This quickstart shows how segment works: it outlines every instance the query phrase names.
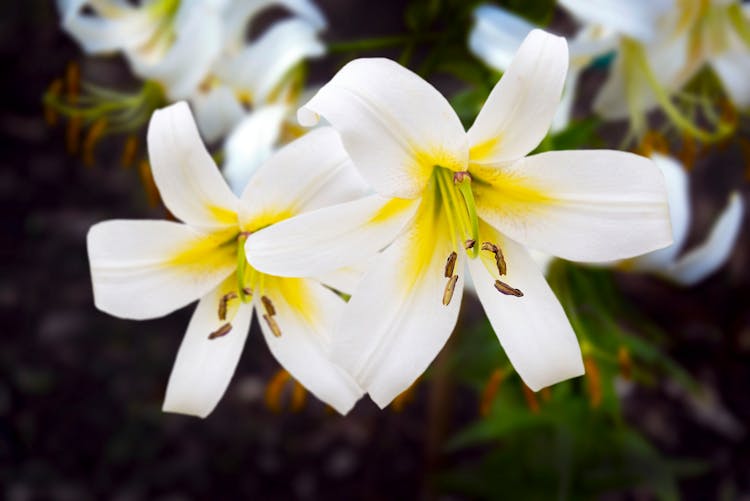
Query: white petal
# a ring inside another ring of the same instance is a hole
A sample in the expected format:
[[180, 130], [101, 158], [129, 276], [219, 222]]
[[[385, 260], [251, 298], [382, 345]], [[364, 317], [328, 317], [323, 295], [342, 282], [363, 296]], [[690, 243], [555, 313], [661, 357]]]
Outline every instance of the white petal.
[[235, 371], [249, 331], [253, 309], [251, 304], [240, 304], [231, 320], [232, 329], [227, 335], [209, 340], [209, 335], [227, 322], [218, 318], [218, 306], [221, 296], [232, 289], [224, 284], [201, 299], [191, 319], [185, 336], [181, 344], [170, 376], [162, 411], [192, 415], [204, 418], [212, 412], [224, 394]]
[[[118, 5], [95, 4], [87, 0], [58, 0], [57, 4], [62, 18], [62, 26], [81, 46], [84, 51], [90, 54], [99, 54], [138, 47], [152, 37], [159, 25], [147, 13], [128, 6]], [[94, 8], [98, 15], [84, 15], [84, 8], [89, 6]]]
[[471, 163], [482, 163], [507, 161], [522, 157], [535, 148], [547, 133], [560, 101], [568, 67], [568, 55], [566, 40], [539, 30], [533, 30], [524, 41], [506, 72], [492, 91], [468, 133], [471, 150]]
[[630, 0], [626, 1], [616, 0], [560, 0], [559, 4], [581, 20], [589, 23], [600, 24], [608, 28], [616, 30], [621, 33], [645, 41], [652, 40], [660, 35], [658, 30], [660, 17], [670, 9], [682, 8], [674, 6], [672, 0]]
[[220, 61], [215, 71], [222, 80], [232, 84], [236, 88], [246, 90], [255, 104], [267, 102], [271, 96], [292, 68], [307, 58], [319, 56], [325, 52], [325, 47], [317, 38], [315, 27], [300, 19], [292, 19], [277, 22], [257, 40], [246, 47], [237, 55]]
[[263, 163], [270, 158], [281, 133], [283, 122], [288, 110], [285, 106], [278, 105], [274, 106], [266, 106], [256, 109], [244, 118], [234, 129], [225, 142], [224, 146], [225, 158], [223, 169], [224, 175], [233, 191], [238, 195], [242, 194], [252, 176]]
[[252, 1], [231, 1], [225, 12], [225, 26], [224, 30], [227, 44], [238, 46], [244, 44], [248, 23], [252, 23], [253, 19], [264, 10], [275, 6], [284, 7], [297, 16], [306, 21], [317, 30], [325, 28], [327, 23], [322, 13], [316, 5], [311, 0], [256, 0]]
[[342, 145], [338, 135], [331, 127], [323, 127], [309, 132], [278, 150], [260, 166], [247, 185], [242, 196], [244, 202], [243, 219], [248, 225], [256, 217], [262, 218], [270, 213], [284, 214], [288, 217], [319, 208], [350, 201], [363, 196], [368, 188], [353, 166]]
[[425, 371], [444, 345], [455, 326], [461, 303], [464, 277], [463, 252], [458, 258], [453, 272], [459, 276], [452, 299], [447, 306], [443, 305], [443, 295], [448, 279], [444, 275], [446, 260], [453, 249], [447, 234], [445, 221], [440, 225], [433, 218], [423, 216], [431, 210], [421, 210], [414, 224], [377, 258], [348, 303], [334, 338], [332, 352], [333, 360], [352, 375], [380, 407], [384, 407], [405, 390]]
[[[481, 240], [491, 241], [501, 247], [507, 264], [507, 275], [499, 277], [493, 258], [489, 264], [480, 259], [469, 260], [469, 267], [480, 301], [501, 344], [513, 366], [527, 386], [535, 391], [564, 380], [581, 375], [585, 372], [577, 339], [562, 307], [533, 260], [522, 246], [483, 225]], [[494, 282], [498, 279], [523, 292], [523, 297], [504, 295], [494, 288]]]
[[231, 131], [234, 126], [240, 122], [245, 113], [245, 109], [236, 96], [232, 89], [223, 85], [212, 87], [208, 92], [197, 92], [191, 97], [190, 101], [201, 136], [209, 143], [213, 143]]
[[150, 160], [154, 179], [165, 205], [177, 217], [190, 225], [207, 228], [237, 225], [236, 214], [239, 202], [222, 177], [216, 165], [204, 146], [190, 112], [186, 103], [180, 102], [153, 113], [149, 126], [147, 139]]
[[377, 192], [385, 196], [404, 198], [415, 198], [422, 192], [436, 164], [456, 170], [465, 170], [468, 157], [466, 134], [457, 116], [446, 99], [433, 87], [411, 71], [388, 59], [358, 59], [348, 63], [305, 105], [297, 112], [301, 124], [307, 126], [314, 125], [322, 115], [341, 135], [344, 146], [362, 175]]
[[648, 271], [662, 270], [673, 262], [684, 244], [688, 234], [691, 216], [690, 197], [688, 179], [684, 167], [671, 157], [656, 154], [651, 157], [664, 176], [669, 206], [670, 220], [672, 229], [673, 245], [632, 259], [631, 264], [633, 269]]
[[279, 276], [321, 276], [330, 271], [356, 264], [380, 251], [392, 242], [416, 211], [419, 201], [383, 198], [379, 195], [373, 195], [358, 200], [312, 211], [280, 222], [250, 235], [246, 244], [246, 255], [250, 264], [264, 273]]
[[744, 201], [738, 193], [734, 193], [730, 198], [730, 202], [716, 221], [708, 237], [703, 243], [691, 250], [683, 256], [671, 267], [665, 270], [664, 275], [682, 285], [689, 286], [695, 285], [719, 269], [727, 260], [731, 254], [742, 226], [742, 221], [744, 213]]
[[164, 221], [149, 221], [113, 220], [93, 225], [89, 231], [87, 241], [95, 304], [98, 309], [120, 318], [143, 319], [163, 316], [194, 301], [207, 293], [233, 271], [236, 265], [236, 245], [222, 246], [221, 237], [201, 234], [186, 225]]
[[[330, 360], [330, 343], [334, 328], [346, 303], [334, 293], [316, 282], [302, 279], [274, 279], [273, 284], [267, 292], [277, 314], [273, 317], [282, 333], [276, 338], [265, 319], [260, 319], [262, 331], [272, 353], [282, 366], [300, 383], [319, 399], [335, 408], [340, 414], [346, 414], [364, 393], [351, 376]], [[263, 309], [259, 304], [257, 308], [259, 317], [263, 315]]]
[[325, 273], [314, 279], [345, 294], [351, 295], [359, 284], [365, 272], [372, 264], [374, 257], [365, 260], [360, 264], [352, 265]]
[[665, 247], [672, 242], [666, 190], [663, 175], [651, 159], [628, 153], [605, 150], [550, 151], [528, 157], [505, 167], [473, 168], [470, 173], [481, 181], [473, 184], [478, 212], [481, 217], [505, 234], [527, 246], [569, 260], [599, 262], [627, 258]]
[[500, 71], [506, 71], [514, 56], [526, 36], [536, 27], [519, 16], [496, 6], [484, 4], [474, 10], [474, 26], [470, 34], [469, 47], [473, 53], [489, 66]]
[[722, 83], [732, 102], [738, 107], [743, 109], [750, 106], [750, 77], [750, 52], [743, 50], [726, 54], [712, 59], [710, 63], [718, 75]]

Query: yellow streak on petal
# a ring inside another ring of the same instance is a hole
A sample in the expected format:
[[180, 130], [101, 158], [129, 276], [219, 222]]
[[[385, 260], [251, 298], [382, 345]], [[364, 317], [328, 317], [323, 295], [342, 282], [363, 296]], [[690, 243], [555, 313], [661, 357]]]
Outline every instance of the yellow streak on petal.
[[237, 240], [237, 234], [236, 230], [207, 235], [194, 241], [188, 246], [176, 251], [166, 264], [170, 266], [181, 268], [186, 272], [193, 274], [209, 273], [220, 268], [231, 268], [236, 264]]
[[500, 137], [498, 136], [484, 141], [471, 147], [469, 155], [472, 162], [481, 162], [487, 160], [496, 150], [500, 142]]
[[237, 213], [232, 210], [217, 206], [208, 206], [207, 208], [211, 215], [217, 223], [224, 225], [236, 225], [238, 221], [237, 218]]
[[409, 199], [405, 199], [393, 198], [385, 204], [373, 215], [369, 221], [369, 223], [377, 224], [385, 222], [407, 210], [416, 201]]
[[265, 208], [262, 212], [250, 215], [246, 218], [241, 225], [244, 231], [254, 232], [284, 220], [292, 217], [297, 214], [293, 210], [288, 208], [284, 209], [280, 208]]
[[296, 316], [305, 322], [314, 325], [319, 321], [318, 307], [311, 289], [311, 284], [309, 280], [302, 278], [293, 278], [264, 275], [264, 292], [273, 302], [283, 336], [284, 331], [283, 318], [290, 314]]
[[543, 209], [557, 203], [557, 199], [550, 194], [548, 190], [540, 186], [533, 180], [517, 173], [512, 173], [502, 169], [472, 165], [470, 171], [474, 180], [472, 186], [476, 200], [477, 206], [480, 210], [484, 208], [516, 217]]

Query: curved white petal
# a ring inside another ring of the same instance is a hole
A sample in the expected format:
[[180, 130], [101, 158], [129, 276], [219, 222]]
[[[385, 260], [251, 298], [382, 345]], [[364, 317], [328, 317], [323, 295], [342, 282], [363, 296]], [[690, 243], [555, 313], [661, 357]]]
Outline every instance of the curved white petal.
[[455, 326], [462, 297], [464, 276], [463, 253], [458, 257], [454, 270], [458, 277], [453, 298], [447, 306], [443, 304], [444, 290], [449, 279], [444, 276], [447, 256], [453, 251], [444, 220], [438, 221], [431, 217], [432, 206], [419, 212], [413, 225], [377, 258], [354, 293], [346, 308], [333, 340], [332, 351], [333, 360], [350, 373], [369, 394], [378, 406], [384, 407], [405, 390], [425, 371], [444, 345]]
[[327, 23], [320, 9], [311, 0], [256, 0], [252, 1], [231, 1], [225, 11], [224, 22], [225, 43], [229, 46], [240, 47], [244, 42], [247, 28], [247, 24], [252, 22], [254, 18], [264, 10], [276, 6], [285, 8], [295, 15], [309, 23], [316, 31], [324, 29]]
[[322, 115], [341, 135], [344, 146], [362, 175], [379, 194], [402, 198], [415, 198], [422, 192], [436, 164], [456, 170], [465, 170], [468, 157], [466, 135], [458, 117], [446, 99], [433, 87], [415, 74], [390, 59], [356, 59], [348, 63], [305, 105], [298, 111], [298, 119], [303, 126], [315, 125]]
[[675, 262], [673, 266], [664, 270], [663, 275], [682, 285], [689, 286], [695, 285], [719, 269], [727, 260], [731, 254], [740, 231], [744, 214], [744, 203], [742, 198], [737, 192], [730, 197], [729, 203], [715, 223], [708, 237], [703, 243], [691, 250]]
[[368, 188], [353, 166], [342, 145], [338, 135], [331, 127], [323, 127], [309, 132], [278, 150], [260, 166], [247, 185], [243, 194], [243, 221], [249, 222], [256, 218], [262, 219], [270, 213], [284, 214], [288, 217], [323, 207], [350, 201], [363, 196], [367, 192]]
[[514, 55], [526, 37], [536, 27], [519, 16], [494, 5], [483, 4], [474, 10], [474, 24], [469, 39], [469, 47], [473, 53], [489, 66], [500, 71], [505, 71], [511, 63]]
[[[533, 259], [521, 245], [483, 225], [480, 231], [480, 239], [495, 243], [502, 249], [507, 266], [507, 275], [500, 277], [495, 266], [494, 257], [469, 260], [469, 267], [479, 299], [502, 346], [516, 371], [529, 388], [535, 391], [567, 379], [582, 375], [584, 371], [580, 348], [576, 337], [563, 309]], [[493, 286], [498, 278], [509, 285], [522, 291], [523, 298], [502, 294]]]
[[471, 163], [488, 163], [514, 160], [527, 154], [538, 145], [547, 133], [560, 101], [568, 67], [568, 53], [565, 39], [539, 30], [532, 30], [518, 50], [506, 72], [492, 91], [468, 133], [471, 150]]
[[270, 350], [282, 366], [300, 383], [319, 399], [328, 404], [342, 414], [346, 415], [364, 392], [350, 375], [330, 360], [330, 343], [334, 328], [345, 305], [344, 301], [331, 291], [309, 279], [273, 279], [267, 293], [277, 313], [272, 317], [282, 334], [276, 337], [265, 319], [261, 318], [264, 313], [263, 307], [259, 304], [257, 309], [262, 331]]
[[213, 143], [231, 131], [242, 119], [246, 112], [242, 104], [237, 98], [233, 90], [226, 86], [220, 85], [212, 88], [206, 92], [197, 92], [191, 96], [190, 102], [201, 135], [207, 143]]
[[[156, 20], [135, 8], [119, 4], [106, 4], [90, 2], [90, 0], [58, 0], [57, 4], [62, 20], [62, 26], [81, 46], [84, 51], [90, 54], [99, 54], [121, 50], [131, 49], [147, 42], [153, 35], [158, 26]], [[83, 10], [87, 7], [92, 7], [98, 15], [86, 15]]]
[[626, 1], [616, 0], [559, 0], [559, 4], [581, 20], [588, 23], [599, 24], [634, 38], [644, 41], [650, 41], [660, 36], [659, 27], [660, 17], [669, 10], [681, 8], [674, 5], [673, 0], [630, 0]]
[[750, 52], [745, 48], [745, 50], [728, 53], [711, 59], [710, 64], [718, 75], [722, 83], [732, 102], [738, 107], [743, 109], [750, 106], [750, 77]]
[[224, 143], [225, 160], [223, 171], [225, 178], [235, 194], [241, 195], [255, 172], [264, 162], [270, 158], [281, 133], [281, 129], [288, 110], [285, 106], [277, 105], [273, 106], [265, 106], [254, 110], [241, 121], [233, 130]]
[[112, 220], [93, 225], [88, 233], [87, 242], [95, 305], [102, 311], [121, 318], [140, 319], [160, 317], [186, 305], [205, 295], [233, 271], [236, 265], [236, 245], [222, 245], [221, 237], [201, 234], [186, 225], [164, 221], [154, 221]]
[[163, 85], [170, 100], [188, 99], [207, 76], [222, 49], [222, 39], [221, 10], [211, 2], [191, 2], [181, 6], [175, 20], [175, 37], [173, 42], [161, 57], [153, 57], [138, 50], [126, 52], [134, 73], [145, 78], [157, 80]]
[[366, 259], [359, 263], [328, 272], [313, 278], [321, 283], [345, 294], [351, 295], [359, 284], [365, 272], [371, 265], [375, 256]]
[[[234, 280], [226, 280], [230, 284], [225, 283], [201, 299], [191, 319], [185, 336], [181, 344], [170, 376], [162, 411], [192, 415], [204, 418], [213, 411], [219, 401], [225, 393], [238, 364], [250, 327], [253, 309], [251, 304], [234, 305], [231, 317], [221, 321], [218, 316], [218, 306], [221, 296], [232, 289]], [[225, 324], [226, 320], [230, 321], [232, 328], [226, 335], [212, 339], [208, 336]]]
[[277, 22], [257, 40], [247, 46], [237, 55], [220, 60], [215, 70], [219, 77], [236, 88], [245, 90], [256, 104], [268, 102], [284, 78], [292, 68], [307, 58], [319, 56], [325, 53], [325, 47], [317, 38], [316, 29], [302, 19], [292, 19]]
[[525, 245], [556, 256], [575, 261], [601, 262], [631, 257], [665, 247], [672, 242], [666, 190], [663, 176], [652, 160], [633, 154], [607, 150], [550, 151], [524, 158], [508, 166], [473, 168], [470, 173], [479, 180], [473, 186], [479, 215], [504, 234]]
[[272, 225], [249, 236], [245, 248], [248, 261], [252, 266], [265, 273], [278, 276], [302, 277], [321, 276], [330, 271], [356, 264], [370, 257], [390, 244], [413, 216], [418, 206], [418, 201], [384, 198], [379, 195], [373, 195], [361, 199], [308, 212]]
[[691, 217], [691, 210], [688, 177], [682, 165], [673, 158], [657, 154], [653, 154], [652, 158], [664, 176], [669, 206], [670, 220], [672, 229], [673, 243], [669, 246], [637, 257], [631, 260], [631, 265], [633, 269], [645, 271], [663, 270], [673, 262], [686, 241], [689, 229]]
[[169, 210], [177, 217], [188, 224], [199, 227], [210, 227], [232, 226], [237, 224], [237, 211], [239, 202], [222, 177], [216, 165], [204, 146], [187, 104], [180, 102], [153, 113], [149, 126], [147, 136], [149, 155], [154, 179], [163, 201]]

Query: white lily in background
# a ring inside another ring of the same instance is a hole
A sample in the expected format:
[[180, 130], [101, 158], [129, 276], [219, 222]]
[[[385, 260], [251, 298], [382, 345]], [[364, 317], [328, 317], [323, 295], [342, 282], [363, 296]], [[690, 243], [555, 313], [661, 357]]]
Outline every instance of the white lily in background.
[[[227, 387], [237, 365], [255, 309], [270, 350], [282, 366], [307, 389], [340, 412], [345, 414], [363, 393], [356, 383], [328, 359], [331, 332], [346, 303], [318, 281], [307, 278], [281, 278], [259, 272], [246, 264], [243, 245], [247, 234], [296, 214], [361, 196], [363, 184], [341, 145], [338, 135], [330, 127], [315, 130], [277, 152], [257, 170], [240, 199], [231, 192], [202, 143], [186, 103], [178, 103], [155, 113], [149, 126], [148, 143], [154, 179], [167, 208], [181, 221], [115, 220], [93, 225], [87, 239], [96, 307], [120, 318], [141, 319], [161, 317], [200, 298], [175, 361], [167, 389], [163, 410], [206, 417], [214, 408]], [[342, 290], [349, 290], [352, 285], [343, 273], [326, 282]]]
[[[496, 6], [485, 4], [474, 9], [474, 24], [469, 37], [469, 46], [472, 52], [489, 67], [501, 72], [506, 71], [514, 55], [527, 35], [536, 27], [518, 15]], [[593, 26], [581, 30], [569, 43], [570, 65], [560, 104], [551, 126], [551, 131], [555, 132], [565, 129], [570, 121], [579, 75], [594, 59], [615, 49], [616, 39], [611, 31]]]
[[739, 234], [744, 214], [744, 202], [739, 193], [735, 192], [730, 195], [728, 203], [716, 220], [707, 238], [700, 244], [680, 256], [680, 253], [687, 239], [692, 216], [688, 177], [683, 167], [674, 158], [654, 153], [652, 157], [661, 170], [665, 177], [669, 201], [673, 240], [672, 246], [614, 264], [628, 270], [653, 273], [683, 286], [691, 286], [697, 284], [719, 269], [729, 257]]
[[[152, 0], [137, 6], [114, 0], [58, 0], [64, 27], [91, 55], [122, 51], [136, 76], [160, 83], [167, 98], [172, 101], [187, 99], [191, 101], [201, 132], [208, 142], [212, 142], [228, 133], [246, 114], [248, 105], [256, 106], [287, 100], [296, 93], [293, 70], [304, 59], [322, 55], [326, 49], [317, 37], [326, 24], [322, 14], [310, 0]], [[246, 27], [265, 11], [274, 6], [286, 7], [291, 14], [291, 18], [279, 20], [253, 41], [244, 40]], [[96, 15], [87, 14], [86, 8], [92, 8]]]
[[710, 65], [719, 77], [733, 103], [742, 109], [750, 105], [750, 84], [746, 77], [750, 70], [750, 25], [748, 21], [748, 8], [733, 0], [641, 0], [625, 2], [614, 0], [585, 1], [581, 0], [561, 0], [560, 4], [581, 20], [602, 25], [621, 34], [619, 44], [609, 77], [594, 102], [594, 109], [604, 118], [614, 120], [629, 118], [634, 130], [639, 133], [645, 130], [645, 113], [660, 105], [671, 119], [700, 138], [700, 132], [676, 111], [669, 99], [706, 65]]
[[314, 125], [322, 115], [337, 130], [357, 169], [377, 193], [362, 199], [311, 212], [270, 226], [248, 237], [246, 255], [253, 267], [275, 275], [322, 274], [383, 250], [353, 294], [334, 336], [332, 359], [348, 371], [381, 408], [411, 385], [437, 355], [455, 326], [461, 300], [465, 263], [492, 325], [513, 366], [533, 391], [584, 372], [580, 349], [565, 313], [525, 248], [526, 244], [569, 259], [602, 261], [625, 258], [664, 247], [671, 242], [666, 194], [662, 175], [651, 160], [632, 154], [607, 150], [550, 152], [527, 157], [545, 136], [558, 106], [568, 64], [566, 40], [535, 29], [529, 34], [467, 134], [447, 100], [422, 78], [388, 59], [358, 59], [347, 64], [297, 114], [302, 125]]

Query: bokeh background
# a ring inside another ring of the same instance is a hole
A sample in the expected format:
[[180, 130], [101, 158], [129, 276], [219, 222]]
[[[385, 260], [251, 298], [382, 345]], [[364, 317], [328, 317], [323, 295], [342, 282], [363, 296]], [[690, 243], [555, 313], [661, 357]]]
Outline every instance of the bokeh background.
[[[165, 385], [191, 311], [189, 307], [165, 318], [144, 322], [122, 321], [94, 309], [85, 246], [85, 235], [92, 223], [111, 218], [165, 217], [163, 208], [151, 205], [137, 169], [120, 168], [121, 142], [107, 137], [97, 148], [97, 161], [90, 167], [65, 152], [65, 129], [45, 124], [41, 98], [51, 81], [63, 74], [69, 61], [79, 61], [85, 77], [126, 90], [133, 80], [121, 58], [88, 58], [59, 27], [59, 18], [52, 1], [3, 2], [0, 8], [0, 58], [2, 62], [0, 188], [2, 231], [0, 289], [3, 338], [0, 350], [0, 497], [11, 500], [172, 499], [750, 499], [750, 308], [749, 232], [743, 230], [730, 259], [720, 271], [698, 286], [684, 290], [652, 277], [567, 267], [561, 262], [555, 270], [616, 289], [620, 325], [642, 343], [651, 363], [636, 383], [616, 364], [600, 364], [603, 404], [592, 402], [591, 381], [581, 378], [529, 399], [512, 373], [499, 378], [489, 417], [481, 417], [493, 371], [506, 363], [475, 298], [466, 295], [458, 330], [431, 370], [399, 403], [381, 411], [366, 398], [346, 417], [338, 416], [309, 395], [301, 407], [287, 387], [268, 405], [267, 386], [279, 369], [256, 328], [252, 330], [234, 379], [216, 411], [205, 420], [160, 412]], [[697, 159], [690, 174], [695, 208], [689, 243], [701, 241], [733, 188], [747, 191], [748, 157], [736, 141]], [[404, 2], [318, 1], [330, 22], [324, 40], [340, 41], [405, 33]], [[347, 57], [339, 53], [312, 63], [310, 81], [324, 82]], [[584, 75], [576, 109], [584, 111], [604, 72], [593, 68]], [[438, 73], [430, 80], [449, 96], [461, 87], [455, 78]], [[571, 19], [557, 11], [551, 23], [559, 32], [570, 29]], [[435, 25], [442, 30], [466, 30], [470, 19], [458, 18], [455, 25]], [[601, 138], [618, 137], [618, 126], [599, 127]], [[365, 55], [395, 55], [386, 49]], [[598, 335], [609, 335], [606, 324]]]

